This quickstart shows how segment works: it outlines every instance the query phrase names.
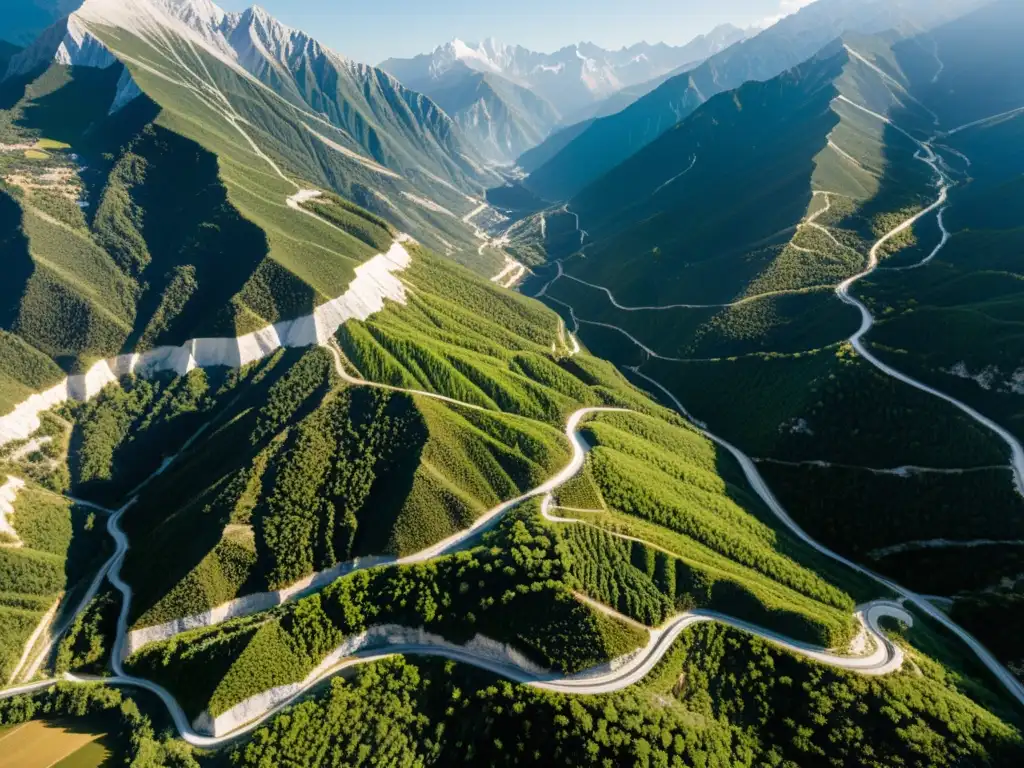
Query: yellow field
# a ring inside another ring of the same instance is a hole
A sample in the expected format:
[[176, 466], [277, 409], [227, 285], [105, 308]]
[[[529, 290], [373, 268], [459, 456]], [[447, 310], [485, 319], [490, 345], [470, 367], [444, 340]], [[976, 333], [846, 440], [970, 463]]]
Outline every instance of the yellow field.
[[[106, 749], [91, 743], [105, 735], [100, 733], [88, 733], [79, 731], [64, 724], [32, 721], [0, 733], [0, 768], [48, 768], [59, 763], [80, 768], [88, 768], [101, 765], [106, 761], [107, 753]], [[80, 749], [82, 760], [75, 760]]]
[[26, 150], [24, 154], [26, 159], [45, 159], [49, 156], [47, 153], [39, 150], [33, 149], [29, 149], [31, 150]]
[[39, 140], [34, 147], [39, 150], [56, 150], [69, 149], [71, 145], [58, 141], [44, 138]]
[[104, 768], [109, 765], [113, 765], [113, 756], [101, 740], [96, 740], [83, 747], [54, 765], [53, 768]]

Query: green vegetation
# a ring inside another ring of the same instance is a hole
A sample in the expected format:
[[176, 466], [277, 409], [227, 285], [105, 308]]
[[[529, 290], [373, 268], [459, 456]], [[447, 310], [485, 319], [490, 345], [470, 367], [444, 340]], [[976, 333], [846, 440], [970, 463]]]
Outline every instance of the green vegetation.
[[[99, 684], [75, 684], [63, 682], [37, 693], [22, 695], [0, 701], [0, 727], [26, 723], [34, 719], [49, 721], [67, 721], [73, 718], [78, 722], [91, 725], [96, 731], [109, 733], [110, 737], [104, 739], [104, 745], [113, 747], [117, 758], [133, 768], [200, 768], [190, 747], [183, 742], [174, 740], [169, 737], [157, 738], [151, 718], [142, 711], [134, 699], [123, 696], [118, 690]], [[84, 765], [70, 762], [69, 757], [67, 765]], [[79, 752], [72, 757], [80, 759]]]
[[910, 465], [943, 468], [990, 467], [1006, 463], [1005, 445], [976, 422], [941, 400], [894, 380], [858, 357], [848, 344], [805, 354], [752, 356], [704, 362], [680, 363], [652, 360], [642, 369], [673, 391], [696, 417], [709, 422], [713, 430], [754, 456], [793, 461], [820, 460], [863, 467], [888, 468]]
[[957, 598], [953, 604], [951, 618], [981, 641], [1020, 679], [1024, 678], [1024, 657], [1018, 644], [1013, 641], [1024, 628], [1024, 596], [1019, 591], [1006, 589], [968, 595]]
[[[280, 356], [241, 372], [238, 379], [226, 382], [206, 414], [209, 426], [201, 442], [150, 484], [126, 524], [134, 543], [125, 568], [137, 589], [133, 608], [140, 623], [147, 624], [193, 614], [245, 593], [287, 586], [305, 576], [359, 556], [415, 552], [468, 526], [484, 511], [543, 482], [568, 461], [568, 446], [558, 430], [514, 416], [478, 412], [432, 400], [361, 387], [340, 387], [334, 379], [329, 352], [316, 350], [286, 359]], [[153, 574], [147, 551], [178, 551], [174, 565]]]
[[[908, 542], [938, 539], [965, 541], [976, 539], [1024, 539], [1024, 501], [1016, 491], [1009, 469], [974, 471], [960, 474], [909, 473], [905, 476], [875, 474], [864, 470], [836, 467], [824, 468], [763, 463], [759, 468], [769, 486], [806, 532], [829, 547], [861, 561], [872, 551]], [[878, 524], [887, 509], [903, 510], [901, 515], [885, 515], [885, 525]]]
[[[1024, 411], [1020, 406], [1018, 374], [1023, 340], [1021, 302], [1024, 291], [1024, 273], [1012, 258], [1024, 243], [1024, 233], [1018, 230], [969, 230], [956, 233], [936, 260], [925, 269], [880, 274], [865, 287], [867, 302], [882, 320], [869, 338], [878, 356], [925, 382], [963, 400], [1019, 435], [1024, 434]], [[954, 200], [962, 199], [954, 189]]]
[[302, 763], [315, 759], [328, 766], [377, 764], [383, 757], [394, 764], [455, 765], [631, 765], [654, 766], [725, 765], [735, 766], [855, 764], [872, 767], [1012, 766], [1024, 755], [1019, 731], [956, 692], [945, 669], [922, 656], [914, 657], [922, 673], [870, 678], [818, 667], [734, 631], [705, 625], [685, 633], [674, 649], [641, 685], [620, 693], [589, 697], [553, 695], [502, 682], [475, 670], [444, 661], [390, 659], [360, 668], [353, 681], [334, 680], [327, 691], [288, 710], [230, 753], [233, 766]]
[[54, 667], [57, 674], [73, 671], [82, 671], [95, 674], [102, 674], [107, 668], [115, 636], [118, 615], [120, 608], [120, 600], [115, 592], [108, 590], [101, 593], [90, 602], [82, 613], [78, 615], [66, 634], [61, 638]]
[[989, 546], [916, 549], [878, 556], [872, 567], [891, 575], [894, 580], [920, 593], [944, 596], [954, 595], [964, 591], [984, 590], [999, 584], [1006, 578], [1014, 579], [1024, 572], [1024, 547], [1012, 545], [991, 545]]
[[620, 376], [608, 372], [596, 377], [580, 371], [578, 363], [561, 359], [562, 351], [551, 352], [558, 337], [557, 318], [538, 304], [510, 293], [497, 291], [486, 281], [472, 276], [468, 271], [418, 253], [405, 277], [415, 289], [406, 307], [393, 307], [364, 323], [349, 323], [339, 330], [339, 341], [350, 362], [369, 380], [434, 392], [480, 406], [526, 417], [561, 427], [570, 413], [583, 405], [634, 404], [636, 395], [627, 395]]
[[478, 634], [512, 645], [543, 666], [573, 673], [627, 653], [647, 641], [643, 632], [598, 613], [577, 601], [571, 594], [560, 549], [536, 519], [537, 501], [504, 519], [497, 531], [485, 535], [483, 546], [421, 565], [361, 571], [337, 581], [322, 592], [261, 617], [249, 618], [182, 635], [164, 643], [145, 647], [128, 661], [135, 672], [170, 687], [191, 715], [207, 709], [214, 717], [267, 688], [300, 681], [344, 639], [378, 625], [397, 624], [438, 634], [453, 642], [466, 642]]
[[14, 504], [15, 514], [8, 518], [24, 545], [19, 548], [0, 544], [0, 680], [8, 680], [24, 649], [24, 644], [47, 613], [67, 593], [71, 594], [90, 580], [94, 571], [106, 556], [107, 546], [101, 520], [97, 521], [95, 513], [37, 488], [28, 486], [20, 490]]
[[182, 378], [167, 374], [155, 379], [125, 377], [118, 386], [109, 386], [87, 403], [67, 405], [67, 412], [74, 423], [68, 461], [73, 489], [87, 497], [112, 506], [125, 497], [129, 491], [159, 467], [165, 457], [174, 453], [203, 423], [204, 415], [216, 402], [218, 373], [208, 375], [203, 369], [196, 369]]
[[840, 644], [849, 634], [853, 600], [826, 578], [860, 595], [873, 589], [811, 555], [776, 528], [778, 522], [749, 496], [737, 467], [694, 432], [646, 417], [605, 413], [587, 425], [586, 440], [594, 447], [587, 461], [601, 498], [613, 513], [564, 513], [582, 523], [555, 527], [573, 554], [572, 567], [588, 594], [641, 621], [657, 625], [674, 612], [696, 607], [714, 609], [826, 645]]
[[[614, 309], [605, 293], [570, 279], [560, 279], [549, 288], [546, 295], [557, 302], [571, 304], [578, 318], [617, 325], [660, 355], [678, 358], [711, 358], [737, 356], [759, 352], [792, 353], [821, 348], [849, 337], [859, 326], [859, 312], [840, 302], [831, 286], [801, 292], [775, 295], [727, 308], [627, 312]], [[592, 326], [585, 326], [584, 334], [589, 338], [595, 331]], [[559, 304], [553, 303], [552, 308], [559, 309]]]
[[579, 510], [602, 510], [606, 507], [601, 497], [599, 488], [593, 474], [593, 462], [587, 461], [580, 473], [556, 490], [556, 497], [558, 505]]
[[342, 229], [380, 252], [385, 252], [390, 248], [395, 236], [393, 228], [384, 220], [354, 205], [338, 195], [328, 193], [318, 197], [310, 199], [302, 203], [303, 207]]

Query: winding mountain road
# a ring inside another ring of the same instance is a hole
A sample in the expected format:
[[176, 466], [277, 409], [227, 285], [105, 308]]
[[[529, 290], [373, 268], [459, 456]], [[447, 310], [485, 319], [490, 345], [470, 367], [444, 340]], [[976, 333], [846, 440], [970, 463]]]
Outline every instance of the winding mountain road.
[[[792, 641], [766, 630], [711, 612], [695, 612], [678, 617], [661, 629], [652, 631], [649, 644], [613, 670], [594, 675], [542, 679], [469, 651], [425, 645], [391, 646], [385, 654], [377, 651], [360, 652], [324, 673], [320, 680], [352, 666], [378, 660], [394, 653], [441, 656], [494, 672], [511, 680], [547, 690], [576, 694], [595, 694], [620, 690], [641, 680], [663, 658], [684, 629], [701, 622], [716, 621], [750, 633], [819, 662], [868, 674], [884, 674], [899, 668], [903, 660], [901, 650], [886, 639], [877, 622], [885, 615], [913, 621], [905, 611], [884, 602], [863, 607], [857, 615], [876, 648], [866, 656], [844, 657]], [[126, 673], [123, 665], [133, 590], [120, 574], [130, 543], [120, 524], [125, 512], [136, 502], [134, 498], [107, 518], [107, 530], [115, 543], [115, 552], [89, 589], [93, 596], [104, 575], [123, 596], [111, 662], [114, 676], [101, 679], [106, 684], [139, 688], [155, 693], [166, 706], [182, 738], [197, 747], [216, 748], [246, 735], [293, 701], [319, 679], [230, 734], [216, 738], [195, 732], [178, 702], [164, 687]], [[817, 551], [872, 578], [960, 636], [1020, 702], [1024, 703], [1024, 689], [981, 645], [925, 600], [818, 544], [799, 528], [771, 493], [750, 458], [729, 443], [705, 430], [704, 434], [735, 457], [755, 492], [795, 535]], [[583, 408], [570, 415], [564, 431], [573, 448], [568, 465], [545, 483], [487, 512], [468, 529], [397, 563], [425, 562], [464, 544], [494, 525], [507, 511], [529, 499], [544, 495], [546, 509], [550, 504], [549, 494], [574, 476], [583, 466], [587, 447], [578, 429], [584, 417], [597, 413], [623, 411], [615, 408]], [[1018, 483], [1024, 474], [1024, 451], [1009, 434], [961, 403], [902, 375], [871, 357], [859, 342], [874, 323], [865, 306], [848, 294], [850, 288], [877, 268], [877, 252], [884, 242], [912, 225], [917, 219], [945, 203], [948, 188], [930, 147], [922, 143], [928, 161], [944, 180], [940, 201], [887, 235], [872, 251], [870, 269], [842, 284], [839, 297], [859, 308], [865, 318], [859, 333], [851, 340], [861, 353], [880, 369], [916, 387], [945, 398], [1002, 435], [1012, 446]], [[298, 188], [249, 137], [239, 123], [243, 122], [226, 97], [211, 81], [195, 76], [203, 89], [226, 105], [221, 114], [246, 139], [256, 153], [284, 179]], [[340, 377], [349, 383], [437, 399], [466, 408], [485, 409], [432, 393], [396, 388], [360, 379], [346, 372], [340, 351], [328, 341]], [[42, 689], [58, 681], [45, 680], [0, 692], [0, 699]], [[661, 384], [637, 370], [636, 375], [651, 382], [675, 404], [679, 411], [692, 420], [678, 399]], [[99, 682], [96, 678], [68, 675], [64, 679], [80, 683]], [[575, 213], [582, 244], [586, 236]], [[79, 611], [88, 603], [83, 599]]]
[[[861, 327], [848, 341], [860, 355], [879, 370], [900, 381], [948, 402], [1001, 438], [1010, 449], [1011, 459], [1010, 465], [1018, 491], [1024, 494], [1024, 448], [1014, 436], [990, 419], [964, 403], [897, 370], [878, 359], [866, 347], [863, 340], [874, 325], [874, 319], [867, 307], [851, 294], [852, 287], [879, 269], [879, 252], [884, 245], [927, 215], [946, 206], [951, 182], [942, 169], [940, 159], [930, 143], [919, 140], [884, 116], [855, 103], [844, 96], [837, 99], [887, 124], [913, 141], [919, 148], [914, 157], [930, 166], [938, 177], [939, 194], [936, 201], [898, 225], [876, 242], [869, 253], [869, 262], [866, 269], [841, 283], [836, 289], [837, 296], [845, 303], [858, 309], [862, 317]], [[789, 515], [775, 497], [748, 456], [727, 441], [708, 431], [707, 426], [693, 417], [681, 402], [668, 388], [636, 367], [629, 369], [665, 396], [683, 416], [699, 427], [704, 435], [734, 456], [754, 491], [784, 525], [802, 541], [827, 557], [852, 569], [899, 595], [902, 600], [941, 625], [967, 645], [979, 660], [1020, 704], [1024, 705], [1024, 686], [978, 641], [925, 598], [832, 551], [809, 536]], [[946, 134], [947, 135], [1023, 113], [1024, 108], [970, 123]], [[650, 356], [663, 359], [623, 329], [604, 323], [590, 323], [619, 332]], [[948, 240], [943, 226], [943, 243], [927, 258], [926, 263], [935, 258]], [[559, 262], [559, 272], [552, 282], [565, 275]], [[575, 313], [571, 305], [558, 301], [570, 309], [575, 320]], [[817, 219], [823, 210], [812, 216]]]
[[[639, 681], [663, 658], [681, 632], [698, 623], [715, 621], [758, 636], [788, 650], [826, 664], [867, 674], [884, 674], [900, 667], [903, 654], [884, 638], [876, 622], [884, 615], [913, 620], [897, 606], [879, 604], [857, 616], [874, 640], [875, 652], [868, 656], [843, 656], [797, 642], [767, 630], [712, 612], [694, 612], [674, 618], [666, 627], [652, 631], [649, 645], [627, 658], [611, 664], [609, 670], [574, 676], [542, 676], [504, 664], [467, 649], [422, 645], [389, 646], [385, 652], [370, 650], [359, 652], [305, 685], [302, 689], [235, 731], [222, 736], [207, 736], [196, 732], [173, 695], [158, 684], [126, 673], [124, 662], [133, 590], [121, 577], [121, 568], [131, 545], [121, 526], [122, 517], [135, 502], [134, 498], [107, 518], [107, 530], [115, 543], [115, 552], [104, 568], [106, 576], [123, 597], [111, 662], [114, 676], [101, 679], [106, 684], [139, 688], [152, 692], [164, 702], [182, 738], [197, 747], [210, 748], [222, 746], [249, 733], [322, 679], [358, 664], [371, 662], [396, 653], [445, 657], [485, 669], [515, 681], [551, 691], [576, 694], [597, 694], [620, 690]], [[550, 493], [576, 475], [583, 466], [588, 448], [578, 430], [583, 419], [595, 413], [628, 412], [618, 408], [582, 408], [570, 415], [564, 431], [572, 446], [572, 458], [561, 471], [541, 485], [489, 511], [470, 528], [413, 555], [397, 560], [396, 564], [422, 563], [456, 549], [496, 524], [506, 512], [532, 497], [545, 496], [544, 508], [550, 506]], [[329, 343], [339, 376], [348, 383], [436, 399], [463, 407], [487, 410], [433, 393], [402, 389], [357, 378], [346, 371], [340, 351]], [[58, 680], [47, 680], [0, 692], [0, 699], [44, 688]], [[74, 682], [99, 682], [97, 678], [69, 675], [62, 679]], [[99, 575], [93, 585], [98, 589]]]

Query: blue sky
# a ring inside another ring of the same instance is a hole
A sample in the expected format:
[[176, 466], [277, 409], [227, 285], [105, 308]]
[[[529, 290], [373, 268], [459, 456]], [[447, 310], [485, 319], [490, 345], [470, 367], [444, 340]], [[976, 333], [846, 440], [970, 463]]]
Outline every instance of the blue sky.
[[[428, 51], [456, 36], [471, 42], [488, 37], [542, 51], [551, 51], [583, 39], [611, 49], [643, 40], [681, 44], [721, 23], [730, 22], [744, 27], [793, 10], [810, 0], [499, 0], [308, 0], [257, 0], [259, 4], [283, 22], [306, 31], [334, 49], [358, 61], [375, 64], [391, 56], [409, 56]], [[221, 0], [225, 10], [241, 10], [252, 4], [254, 0]]]

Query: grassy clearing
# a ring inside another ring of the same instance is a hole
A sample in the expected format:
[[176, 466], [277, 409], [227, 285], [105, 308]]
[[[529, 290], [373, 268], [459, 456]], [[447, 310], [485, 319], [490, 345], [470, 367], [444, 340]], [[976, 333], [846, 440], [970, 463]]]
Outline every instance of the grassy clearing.
[[105, 734], [101, 732], [89, 732], [72, 721], [61, 721], [48, 722], [35, 720], [13, 728], [5, 733], [0, 733], [0, 742], [4, 746], [0, 752], [0, 768], [50, 768], [57, 765], [78, 768], [100, 768], [110, 755], [101, 743], [90, 749], [91, 744], [103, 738]]
[[35, 149], [44, 150], [64, 150], [72, 148], [70, 144], [52, 139], [43, 138], [36, 142]]
[[101, 531], [95, 514], [39, 489], [29, 486], [19, 492], [11, 521], [25, 545], [19, 548], [0, 547], [0, 678], [6, 681], [21, 655], [25, 642], [47, 613], [65, 593], [89, 579], [103, 556], [105, 533]]

